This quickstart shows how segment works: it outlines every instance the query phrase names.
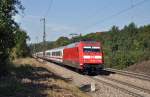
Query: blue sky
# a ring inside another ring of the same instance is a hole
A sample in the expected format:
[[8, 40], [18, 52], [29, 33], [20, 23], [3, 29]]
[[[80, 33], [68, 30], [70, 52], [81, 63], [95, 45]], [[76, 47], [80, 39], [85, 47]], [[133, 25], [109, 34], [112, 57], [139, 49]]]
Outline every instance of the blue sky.
[[[91, 32], [100, 31], [106, 31], [110, 29], [113, 25], [119, 26], [121, 29], [124, 25], [128, 25], [130, 22], [134, 22], [139, 26], [149, 24], [150, 24], [150, 0], [145, 0], [145, 2], [127, 11], [120, 13], [122, 14], [116, 15], [116, 14], [121, 11], [135, 5], [136, 4], [143, 1], [144, 0], [21, 0], [25, 8], [24, 14], [22, 14], [15, 16], [16, 21], [20, 24], [22, 29], [26, 30], [31, 39], [31, 42], [41, 42], [42, 40], [43, 25], [40, 19], [45, 16], [46, 18], [46, 40], [50, 41], [54, 41], [55, 40], [59, 37], [61, 36], [65, 36], [69, 37], [69, 34], [72, 33], [83, 34], [83, 35]], [[49, 11], [48, 9], [51, 3], [52, 2], [51, 8]]]

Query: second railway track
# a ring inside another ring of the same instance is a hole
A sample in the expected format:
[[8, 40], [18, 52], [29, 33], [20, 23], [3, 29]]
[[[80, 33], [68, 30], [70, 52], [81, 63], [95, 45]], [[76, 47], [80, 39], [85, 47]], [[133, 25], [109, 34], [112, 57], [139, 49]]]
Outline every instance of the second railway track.
[[134, 96], [135, 97], [149, 97], [150, 95], [150, 91], [147, 89], [146, 89], [133, 85], [127, 83], [112, 79], [106, 77], [94, 76], [96, 77], [92, 77], [95, 81], [106, 84], [107, 85], [120, 90], [124, 92], [129, 94], [130, 95]]
[[131, 95], [138, 97], [150, 97], [150, 87], [148, 88], [138, 84], [139, 83], [136, 83], [136, 81], [138, 82], [137, 80], [141, 80], [141, 81], [145, 82], [145, 80], [148, 84], [146, 85], [149, 85], [150, 80], [150, 76], [144, 74], [140, 74], [126, 71], [119, 70], [108, 68], [104, 69], [107, 71], [112, 72], [112, 75], [119, 74], [121, 76], [125, 76], [129, 78], [134, 79], [136, 80], [135, 83], [132, 83], [132, 80], [131, 83], [129, 79], [129, 81], [124, 80], [123, 82], [123, 80], [118, 78], [118, 79], [113, 78], [113, 76], [111, 77], [108, 76], [110, 75], [104, 76], [105, 75], [101, 76], [97, 76], [93, 77], [96, 81], [99, 81], [103, 83], [113, 87], [116, 88], [117, 88]]
[[150, 94], [150, 89], [147, 89], [133, 84], [126, 82], [115, 79], [104, 76], [100, 76], [108, 80], [116, 82], [130, 87], [137, 89]]
[[146, 75], [147, 74], [136, 73], [127, 71], [114, 69], [110, 68], [107, 68], [104, 70], [112, 72], [123, 75], [136, 78], [147, 81], [150, 81], [150, 76]]

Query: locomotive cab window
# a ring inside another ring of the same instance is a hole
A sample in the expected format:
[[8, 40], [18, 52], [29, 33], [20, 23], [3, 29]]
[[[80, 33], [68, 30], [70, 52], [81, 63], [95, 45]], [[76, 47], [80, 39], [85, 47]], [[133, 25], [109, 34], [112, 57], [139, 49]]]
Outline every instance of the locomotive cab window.
[[100, 47], [86, 46], [88, 47], [83, 47], [83, 52], [100, 52]]

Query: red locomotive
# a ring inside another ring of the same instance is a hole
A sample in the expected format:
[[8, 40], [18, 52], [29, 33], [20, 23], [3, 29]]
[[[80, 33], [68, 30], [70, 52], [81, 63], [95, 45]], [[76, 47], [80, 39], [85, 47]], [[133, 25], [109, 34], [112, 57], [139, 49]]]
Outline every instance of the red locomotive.
[[102, 48], [101, 44], [99, 42], [87, 41], [80, 41], [82, 42], [78, 42], [62, 47], [53, 49], [49, 50], [48, 49], [45, 53], [45, 55], [44, 57], [42, 52], [40, 52], [36, 53], [36, 56], [41, 58], [45, 58], [45, 59], [49, 60], [66, 65], [73, 67], [83, 72], [88, 72], [88, 73], [100, 71], [98, 70], [103, 69], [104, 63]]

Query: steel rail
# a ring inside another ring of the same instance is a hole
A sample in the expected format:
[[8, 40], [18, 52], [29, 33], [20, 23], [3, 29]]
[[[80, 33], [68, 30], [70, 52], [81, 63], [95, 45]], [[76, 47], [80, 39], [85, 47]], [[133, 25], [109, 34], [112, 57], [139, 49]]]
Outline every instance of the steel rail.
[[138, 97], [144, 97], [144, 96], [134, 92], [132, 92], [129, 90], [122, 87], [120, 87], [118, 86], [105, 81], [92, 77], [92, 79], [96, 81], [104, 84], [108, 86], [110, 86], [117, 89], [121, 90], [121, 91], [133, 96]]
[[125, 82], [121, 81], [111, 78], [109, 78], [105, 76], [100, 76], [108, 80], [112, 81], [125, 85], [133, 88], [147, 93], [150, 94], [150, 89], [146, 89], [132, 84]]
[[114, 69], [110, 68], [105, 68], [106, 71], [114, 72], [115, 73], [123, 75], [132, 77], [137, 78], [143, 80], [150, 81], [150, 76], [149, 76], [145, 74], [136, 73], [127, 71]]

